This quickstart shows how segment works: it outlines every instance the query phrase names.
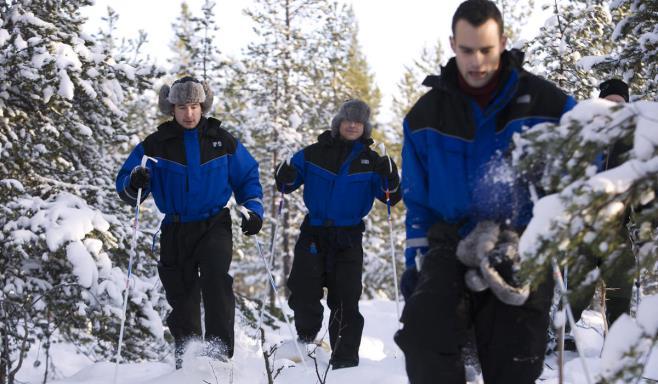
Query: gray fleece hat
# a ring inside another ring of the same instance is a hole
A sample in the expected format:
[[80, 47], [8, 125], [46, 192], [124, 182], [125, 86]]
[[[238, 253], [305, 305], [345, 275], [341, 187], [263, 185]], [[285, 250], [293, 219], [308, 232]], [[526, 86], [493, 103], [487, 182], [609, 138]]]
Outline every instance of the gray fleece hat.
[[370, 108], [364, 101], [357, 99], [353, 99], [347, 101], [340, 106], [338, 112], [332, 120], [331, 125], [332, 136], [337, 137], [339, 136], [339, 129], [340, 125], [343, 120], [358, 122], [364, 124], [364, 132], [362, 137], [366, 139], [370, 138], [371, 136], [372, 127], [369, 121], [370, 115]]
[[203, 83], [191, 76], [186, 76], [175, 81], [171, 87], [165, 85], [160, 89], [158, 102], [160, 111], [166, 115], [170, 115], [173, 111], [173, 106], [177, 104], [200, 103], [204, 115], [210, 110], [213, 100], [213, 95], [211, 90], [206, 82]]

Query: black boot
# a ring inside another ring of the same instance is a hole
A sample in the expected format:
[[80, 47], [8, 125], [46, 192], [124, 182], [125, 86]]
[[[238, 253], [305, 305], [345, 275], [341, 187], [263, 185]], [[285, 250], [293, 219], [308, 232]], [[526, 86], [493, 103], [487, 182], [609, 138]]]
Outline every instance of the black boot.
[[358, 366], [359, 362], [358, 358], [356, 359], [350, 359], [332, 358], [330, 361], [333, 370], [345, 368], [355, 367]]
[[308, 334], [298, 333], [298, 341], [305, 344], [311, 344], [316, 342], [316, 339], [317, 335], [312, 335]]

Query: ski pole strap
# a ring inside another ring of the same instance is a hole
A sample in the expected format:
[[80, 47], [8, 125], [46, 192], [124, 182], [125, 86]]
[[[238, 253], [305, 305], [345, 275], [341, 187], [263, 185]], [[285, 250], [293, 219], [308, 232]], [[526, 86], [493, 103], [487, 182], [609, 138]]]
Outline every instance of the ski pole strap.
[[154, 253], [156, 248], [156, 241], [157, 237], [159, 234], [161, 230], [159, 227], [158, 229], [154, 234], [152, 238], [152, 242], [151, 251], [152, 252]]
[[389, 186], [388, 182], [388, 178], [385, 178], [384, 180], [385, 188], [385, 192], [387, 208], [387, 212], [390, 219], [391, 213], [390, 194]]

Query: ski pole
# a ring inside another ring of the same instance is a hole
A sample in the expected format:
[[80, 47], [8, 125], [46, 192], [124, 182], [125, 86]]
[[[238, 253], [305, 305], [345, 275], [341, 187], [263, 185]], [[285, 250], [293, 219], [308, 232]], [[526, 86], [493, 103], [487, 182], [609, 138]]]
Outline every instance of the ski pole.
[[[272, 265], [274, 258], [274, 251], [277, 237], [278, 233], [278, 228], [284, 204], [284, 194], [282, 191], [281, 194], [277, 215], [275, 220], [272, 238], [270, 246], [270, 256], [269, 260], [268, 265]], [[258, 333], [262, 325], [263, 318], [266, 298], [267, 291], [263, 294], [262, 304], [259, 313], [258, 321], [256, 329]]]
[[[133, 232], [131, 244], [126, 282], [122, 311], [121, 324], [116, 357], [114, 379], [114, 384], [118, 383], [118, 373], [121, 356], [122, 345], [125, 326], [128, 296], [129, 296], [130, 284], [130, 279], [132, 275], [132, 269], [133, 257], [135, 253], [136, 242], [139, 223], [139, 217], [141, 201], [142, 188], [139, 188], [137, 194]], [[141, 167], [146, 167], [147, 161], [151, 160], [157, 164], [157, 159], [144, 155], [141, 160]]]
[[[266, 258], [262, 250], [261, 244], [257, 237], [254, 237], [258, 252], [263, 262], [268, 275], [269, 282], [274, 292], [277, 303], [282, 310], [283, 316], [293, 341], [295, 340], [295, 334], [293, 330], [290, 322], [287, 316], [283, 311], [283, 306], [280, 300], [277, 287], [270, 268]], [[297, 351], [304, 368], [307, 368], [306, 362], [297, 342], [294, 342]], [[241, 214], [246, 217], [249, 217], [248, 210], [244, 206], [239, 206], [238, 208]]]
[[[283, 316], [293, 341], [295, 340], [295, 335], [288, 317], [283, 311], [284, 308], [279, 295], [278, 290], [271, 271], [269, 267], [270, 266], [266, 264], [266, 260], [261, 247], [259, 240], [255, 239], [259, 253], [266, 267], [270, 283], [272, 286], [278, 304], [282, 311]], [[298, 353], [302, 363], [306, 369], [307, 367], [306, 362], [297, 342], [293, 342]]]
[[[399, 305], [399, 301], [397, 269], [396, 263], [394, 241], [393, 227], [391, 211], [390, 192], [387, 178], [384, 178], [387, 209], [387, 218], [389, 229], [389, 237], [391, 257], [392, 264], [394, 288], [395, 292], [396, 311], [398, 323], [398, 328], [400, 328], [400, 320], [401, 318]], [[379, 146], [386, 157], [387, 155], [389, 166], [389, 172], [393, 173], [392, 163], [390, 158], [387, 154], [384, 144], [383, 143]]]
[[566, 287], [555, 256], [552, 260], [552, 266], [554, 278], [559, 289], [563, 302], [563, 306], [566, 310], [567, 318], [569, 322], [570, 326], [574, 333], [574, 339], [584, 373], [588, 384], [593, 384], [586, 361], [586, 360], [582, 353], [582, 349], [580, 344], [575, 320], [568, 300]]
[[631, 250], [634, 256], [636, 269], [635, 274], [635, 283], [634, 281], [635, 289], [635, 317], [637, 317], [637, 311], [639, 310], [639, 306], [641, 297], [641, 272], [639, 250], [638, 244], [639, 240], [639, 230], [636, 223], [635, 218], [635, 211], [632, 205], [631, 207], [631, 214], [629, 220], [627, 224], [627, 229], [631, 243]]
[[[564, 380], [564, 362], [565, 340], [565, 336], [566, 324], [564, 320], [559, 330], [559, 334], [558, 338], [559, 342], [558, 357], [558, 370], [559, 384], [563, 384]], [[568, 288], [568, 268], [565, 264], [563, 274], [565, 291]], [[564, 300], [562, 304], [564, 311]], [[574, 334], [576, 332], [574, 328]]]

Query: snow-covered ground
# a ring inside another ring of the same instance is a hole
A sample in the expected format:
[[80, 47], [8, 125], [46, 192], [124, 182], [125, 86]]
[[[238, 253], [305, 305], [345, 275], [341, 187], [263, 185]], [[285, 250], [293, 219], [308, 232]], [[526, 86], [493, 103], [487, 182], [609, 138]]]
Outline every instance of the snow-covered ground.
[[[235, 355], [230, 364], [211, 363], [203, 357], [185, 356], [182, 370], [174, 370], [172, 362], [152, 362], [120, 365], [118, 382], [124, 384], [137, 384], [226, 383], [232, 371], [234, 384], [255, 384], [268, 383], [260, 341], [256, 339], [253, 327], [241, 327], [236, 323]], [[388, 301], [363, 301], [360, 308], [366, 320], [360, 351], [360, 365], [356, 368], [328, 371], [326, 383], [388, 384], [407, 383], [404, 367], [404, 356], [391, 339], [397, 327], [395, 303]], [[54, 365], [59, 376], [64, 378], [51, 383], [56, 384], [104, 384], [113, 383], [115, 365], [107, 362], [95, 364], [85, 357], [80, 355], [70, 346], [59, 344], [53, 346]], [[278, 330], [268, 330], [267, 341], [271, 346], [287, 342], [279, 348], [271, 360], [275, 369], [284, 367], [274, 382], [284, 384], [317, 382], [313, 360], [307, 359], [305, 368], [300, 364], [295, 364], [292, 360], [299, 360], [296, 350], [289, 341], [291, 336], [284, 322]], [[34, 363], [38, 358], [32, 350], [17, 378], [23, 382], [34, 384], [43, 382], [43, 363], [35, 368]], [[321, 348], [316, 353], [321, 375], [328, 362], [328, 352]], [[327, 326], [326, 321], [319, 337], [323, 336]], [[328, 343], [328, 335], [324, 335], [324, 341]], [[325, 318], [329, 315], [326, 309]]]
[[[194, 356], [194, 346], [188, 349], [182, 370], [175, 371], [171, 362], [148, 362], [136, 364], [121, 364], [118, 383], [132, 384], [229, 383], [232, 374], [234, 384], [259, 384], [268, 382], [260, 343], [255, 337], [253, 328], [237, 325], [236, 330], [235, 356], [230, 363], [222, 364]], [[404, 368], [404, 356], [394, 343], [392, 337], [397, 328], [395, 304], [387, 300], [361, 301], [361, 309], [366, 321], [360, 352], [360, 366], [328, 372], [325, 383], [358, 384], [407, 384], [407, 380]], [[115, 365], [107, 362], [94, 364], [87, 358], [76, 353], [75, 349], [69, 345], [58, 344], [53, 346], [54, 365], [57, 376], [63, 378], [51, 383], [56, 384], [113, 384]], [[313, 360], [307, 359], [307, 367], [293, 361], [299, 361], [296, 349], [290, 340], [288, 328], [284, 324], [277, 330], [268, 330], [268, 345], [278, 345], [278, 349], [271, 361], [275, 369], [283, 367], [274, 382], [283, 384], [305, 384], [318, 382]], [[585, 311], [580, 327], [588, 368], [592, 375], [596, 375], [601, 369], [600, 355], [603, 345], [601, 317], [595, 312]], [[22, 382], [32, 384], [43, 383], [43, 364], [34, 364], [39, 358], [36, 351], [32, 351], [17, 378]], [[572, 384], [586, 383], [581, 363], [574, 352], [566, 352], [565, 383]], [[548, 356], [545, 362], [545, 369], [538, 383], [547, 384], [558, 383], [555, 356]], [[658, 380], [658, 352], [654, 351], [652, 359], [647, 366], [645, 377]], [[324, 373], [329, 354], [325, 347], [316, 351], [320, 374]]]

